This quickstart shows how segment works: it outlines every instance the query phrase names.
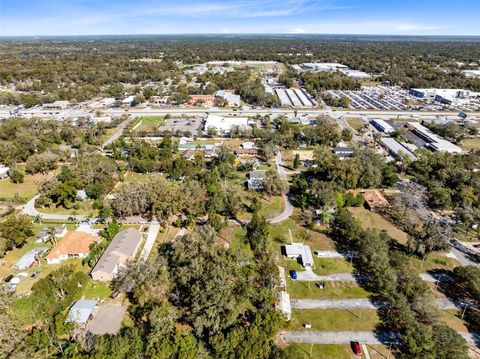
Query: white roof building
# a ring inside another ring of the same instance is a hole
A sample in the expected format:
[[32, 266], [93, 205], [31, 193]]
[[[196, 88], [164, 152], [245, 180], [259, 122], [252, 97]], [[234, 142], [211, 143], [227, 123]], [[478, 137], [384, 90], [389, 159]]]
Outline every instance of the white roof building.
[[277, 305], [277, 308], [286, 316], [287, 320], [290, 320], [292, 315], [290, 298], [289, 294], [285, 291], [280, 291], [279, 294], [279, 301]]
[[97, 301], [95, 300], [78, 300], [70, 309], [68, 313], [66, 321], [72, 323], [77, 323], [81, 325], [86, 324], [90, 317], [96, 305]]
[[454, 153], [463, 153], [463, 150], [461, 148], [450, 142], [445, 140], [441, 137], [430, 130], [421, 124], [417, 122], [408, 122], [408, 127], [413, 128], [413, 132], [418, 136], [427, 142], [427, 147], [431, 148], [434, 151]]
[[383, 137], [381, 140], [382, 145], [385, 147], [392, 156], [398, 158], [398, 159], [402, 159], [406, 157], [412, 160], [416, 160], [416, 157], [407, 147], [403, 146], [404, 145], [393, 138], [389, 137]]
[[0, 164], [0, 179], [3, 179], [8, 177], [9, 175], [10, 168]]
[[235, 107], [239, 107], [241, 103], [241, 99], [239, 95], [236, 95], [231, 92], [226, 91], [224, 90], [220, 90], [215, 93], [215, 97], [220, 97], [226, 100], [229, 106]]
[[464, 73], [466, 77], [471, 78], [480, 78], [480, 70], [464, 70], [463, 73]]
[[245, 117], [226, 117], [214, 115], [208, 115], [205, 124], [205, 130], [213, 129], [220, 133], [229, 133], [233, 127], [237, 126], [240, 128], [247, 128], [249, 125], [249, 119]]
[[134, 100], [135, 96], [131, 95], [132, 96], [129, 96], [122, 100], [123, 105], [124, 104], [128, 104], [128, 105], [132, 103]]
[[288, 258], [295, 259], [300, 258], [304, 267], [314, 267], [314, 262], [311, 250], [309, 246], [301, 243], [293, 243], [290, 245], [285, 245], [285, 253]]
[[385, 121], [381, 119], [375, 119], [371, 121], [371, 123], [375, 128], [381, 132], [387, 133], [391, 133], [394, 132], [394, 128], [388, 123]]
[[340, 69], [339, 71], [350, 77], [360, 79], [370, 79], [372, 76], [365, 72], [357, 70], [349, 69]]

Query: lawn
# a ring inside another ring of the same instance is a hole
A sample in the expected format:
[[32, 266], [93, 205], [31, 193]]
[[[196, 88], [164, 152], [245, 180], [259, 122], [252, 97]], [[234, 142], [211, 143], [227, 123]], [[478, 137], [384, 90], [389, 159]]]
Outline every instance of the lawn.
[[[298, 347], [300, 352], [304, 354], [304, 359], [355, 359], [359, 357], [354, 354], [349, 344], [337, 345], [314, 345], [299, 343], [300, 344], [293, 343], [289, 345]], [[381, 345], [367, 345], [369, 354], [371, 359], [378, 359], [393, 358], [393, 354], [388, 355], [388, 347]]]
[[109, 283], [97, 281], [90, 280], [87, 284], [84, 290], [83, 294], [85, 299], [100, 299], [107, 298], [111, 293], [112, 292], [109, 286]]
[[98, 214], [98, 210], [93, 209], [93, 200], [86, 200], [82, 201], [77, 201], [79, 208], [77, 209], [71, 208], [73, 209], [69, 209], [62, 207], [39, 207], [36, 209], [43, 213], [54, 214], [62, 214], [75, 216], [76, 215], [85, 215], [90, 217], [94, 217]]
[[0, 200], [6, 200], [14, 198], [17, 195], [25, 202], [34, 197], [37, 193], [38, 184], [49, 177], [48, 175], [37, 174], [33, 175], [26, 175], [24, 179], [24, 183], [16, 184], [11, 182], [9, 178], [0, 180]]
[[320, 258], [313, 254], [314, 260], [315, 265], [314, 272], [319, 275], [329, 275], [337, 273], [353, 273], [353, 267], [351, 266], [349, 261], [343, 258]]
[[411, 262], [412, 260], [413, 265], [421, 271], [426, 271], [440, 269], [444, 269], [451, 270], [460, 264], [456, 259], [448, 257], [443, 253], [435, 252], [437, 253], [432, 253], [427, 256], [423, 261], [416, 257], [411, 257]]
[[[299, 331], [370, 331], [374, 330], [379, 321], [378, 315], [376, 310], [340, 309], [316, 310], [304, 310], [292, 309], [292, 318], [287, 324], [287, 330]], [[304, 324], [311, 324], [312, 328], [308, 329], [304, 328]]]
[[136, 124], [135, 126], [134, 124], [135, 129], [132, 131], [137, 133], [141, 132], [152, 133], [160, 127], [165, 121], [166, 120], [162, 117], [158, 116], [148, 116], [144, 117], [141, 117]]
[[291, 280], [288, 276], [287, 281], [287, 290], [292, 299], [358, 299], [370, 297], [371, 293], [362, 288], [355, 282], [327, 282], [324, 289], [319, 289], [314, 282], [297, 281]]
[[348, 209], [351, 214], [360, 221], [365, 229], [375, 229], [379, 231], [385, 230], [389, 236], [396, 240], [401, 244], [406, 244], [408, 240], [408, 235], [404, 232], [398, 228], [392, 223], [387, 220], [379, 214], [370, 211], [362, 207], [352, 207]]
[[465, 322], [461, 319], [461, 310], [442, 310], [441, 313], [441, 318], [448, 326], [457, 331], [462, 332], [468, 332], [468, 328], [465, 326]]
[[346, 121], [349, 125], [351, 127], [355, 130], [358, 131], [366, 126], [365, 122], [359, 118], [348, 118], [350, 119], [346, 119]]
[[476, 137], [476, 138], [465, 139], [461, 141], [461, 147], [468, 151], [471, 150], [475, 150], [480, 149], [480, 137]]
[[219, 233], [219, 237], [224, 245], [228, 246], [231, 250], [240, 249], [245, 250], [250, 253], [251, 249], [246, 236], [246, 232], [242, 227], [232, 225], [228, 227], [223, 229]]

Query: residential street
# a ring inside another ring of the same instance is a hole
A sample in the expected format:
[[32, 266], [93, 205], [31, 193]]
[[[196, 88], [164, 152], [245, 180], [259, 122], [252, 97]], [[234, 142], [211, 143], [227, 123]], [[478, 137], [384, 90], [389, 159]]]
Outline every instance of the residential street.
[[[291, 307], [297, 309], [370, 309], [374, 310], [383, 307], [386, 303], [378, 302], [373, 302], [367, 298], [361, 299], [291, 299]], [[456, 304], [448, 299], [444, 298], [445, 299], [436, 299], [436, 302], [439, 308], [443, 310], [451, 310], [458, 309], [462, 307], [461, 303]]]

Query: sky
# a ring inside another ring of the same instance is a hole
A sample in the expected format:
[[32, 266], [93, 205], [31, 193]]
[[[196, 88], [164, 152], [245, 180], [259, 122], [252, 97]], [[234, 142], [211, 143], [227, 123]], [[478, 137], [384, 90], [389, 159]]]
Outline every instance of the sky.
[[154, 34], [281, 33], [344, 34], [432, 35], [480, 35], [480, 0], [290, 0], [115, 0], [0, 0], [0, 36], [83, 35]]

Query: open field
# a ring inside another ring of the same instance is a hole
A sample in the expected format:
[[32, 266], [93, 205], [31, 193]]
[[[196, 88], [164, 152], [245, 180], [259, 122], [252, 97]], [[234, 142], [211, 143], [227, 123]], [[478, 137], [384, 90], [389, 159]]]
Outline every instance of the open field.
[[477, 138], [466, 139], [462, 140], [461, 143], [461, 147], [466, 150], [468, 151], [471, 150], [475, 150], [480, 149], [480, 137], [475, 137]]
[[408, 235], [404, 232], [398, 228], [392, 223], [387, 220], [379, 214], [370, 211], [362, 207], [352, 207], [348, 209], [351, 214], [360, 221], [364, 228], [369, 229], [375, 229], [379, 231], [385, 230], [389, 236], [396, 240], [401, 244], [406, 244], [408, 240]]
[[[304, 353], [304, 359], [358, 359], [359, 357], [354, 354], [350, 345], [346, 344], [342, 345], [319, 345], [299, 344], [293, 343], [289, 345], [294, 345], [298, 347], [300, 352]], [[368, 345], [367, 347], [371, 359], [383, 359], [387, 358], [389, 349], [385, 346], [381, 345]], [[390, 354], [390, 358], [393, 358], [393, 354]]]
[[140, 118], [133, 127], [132, 129], [134, 128], [133, 132], [139, 133], [141, 132], [152, 133], [156, 131], [165, 121], [164, 117], [158, 116], [146, 116]]
[[468, 328], [465, 326], [465, 322], [461, 319], [462, 310], [442, 310], [441, 313], [441, 319], [449, 326], [453, 329], [460, 332], [468, 332]]
[[450, 270], [461, 264], [455, 259], [448, 257], [443, 253], [436, 252], [429, 254], [422, 262], [422, 259], [411, 256], [410, 259], [415, 267], [422, 271], [426, 271], [438, 269], [446, 269]]
[[[314, 310], [304, 310], [292, 309], [292, 320], [286, 325], [288, 326], [287, 330], [316, 331], [372, 331], [379, 322], [379, 319], [376, 310], [360, 310], [356, 309], [350, 310], [342, 309]], [[305, 329], [304, 324], [311, 324], [312, 328], [310, 329]]]
[[0, 180], [0, 200], [2, 199], [6, 200], [14, 198], [17, 195], [26, 202], [27, 201], [36, 195], [38, 186], [38, 184], [49, 177], [49, 175], [36, 174], [34, 175], [26, 175], [24, 179], [24, 183], [16, 184], [11, 182], [9, 178], [4, 179]]
[[290, 280], [290, 277], [287, 277], [287, 290], [290, 295], [291, 299], [355, 299], [368, 298], [371, 294], [360, 286], [355, 282], [331, 282], [325, 283], [324, 289], [319, 289], [315, 284], [315, 282]]
[[352, 128], [357, 131], [365, 127], [366, 123], [362, 120], [359, 118], [353, 118], [353, 117], [345, 120], [351, 128]]

